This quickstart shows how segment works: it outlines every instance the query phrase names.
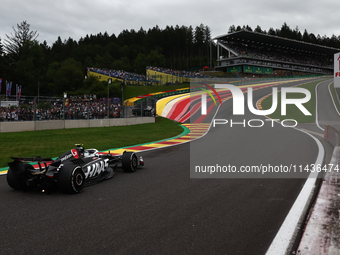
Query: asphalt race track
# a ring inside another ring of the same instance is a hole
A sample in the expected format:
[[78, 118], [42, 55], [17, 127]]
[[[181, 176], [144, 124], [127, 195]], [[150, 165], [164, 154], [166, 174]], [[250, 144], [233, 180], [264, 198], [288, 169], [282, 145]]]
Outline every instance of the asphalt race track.
[[[314, 163], [318, 151], [314, 141], [307, 135], [296, 130], [281, 127], [227, 132], [223, 126], [210, 131], [206, 136], [191, 143], [141, 153], [145, 161], [145, 167], [135, 173], [129, 174], [119, 170], [113, 179], [85, 188], [83, 192], [77, 195], [68, 195], [58, 192], [47, 194], [36, 191], [24, 193], [12, 190], [7, 184], [5, 175], [0, 176], [0, 194], [1, 208], [0, 225], [1, 245], [0, 254], [234, 254], [265, 254], [305, 182], [304, 178], [234, 178], [212, 179], [190, 178], [190, 147], [194, 145], [198, 152], [202, 146], [230, 157], [233, 161], [248, 165], [254, 164], [254, 160], [275, 163]], [[231, 100], [224, 102], [218, 114], [221, 118], [229, 118]], [[255, 100], [271, 92], [271, 88], [255, 91]], [[212, 142], [222, 138], [225, 141], [217, 144]]]

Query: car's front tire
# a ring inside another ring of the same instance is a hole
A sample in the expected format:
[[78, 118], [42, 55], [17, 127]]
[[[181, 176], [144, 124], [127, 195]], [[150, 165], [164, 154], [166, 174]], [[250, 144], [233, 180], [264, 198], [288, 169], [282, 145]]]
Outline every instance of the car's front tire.
[[80, 166], [68, 165], [70, 166], [65, 166], [61, 169], [59, 171], [57, 180], [58, 186], [58, 187], [62, 192], [69, 193], [73, 194], [81, 192], [83, 190], [85, 183], [85, 175], [81, 167]]

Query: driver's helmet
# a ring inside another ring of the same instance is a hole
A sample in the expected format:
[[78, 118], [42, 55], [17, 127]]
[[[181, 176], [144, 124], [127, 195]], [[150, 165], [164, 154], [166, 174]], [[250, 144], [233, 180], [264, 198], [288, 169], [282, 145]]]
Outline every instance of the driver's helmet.
[[90, 157], [99, 157], [98, 152], [98, 150], [96, 149], [86, 149], [84, 152], [84, 156], [85, 158]]
[[76, 145], [76, 149], [81, 157], [84, 156], [84, 151], [83, 144], [74, 144]]

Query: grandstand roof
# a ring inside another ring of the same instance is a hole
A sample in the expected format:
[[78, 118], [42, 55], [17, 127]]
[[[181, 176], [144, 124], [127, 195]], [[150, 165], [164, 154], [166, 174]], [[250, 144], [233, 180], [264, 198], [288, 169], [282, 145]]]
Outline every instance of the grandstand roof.
[[333, 55], [336, 53], [340, 52], [340, 49], [323, 46], [300, 41], [296, 40], [289, 39], [281, 37], [275, 36], [243, 30], [235, 32], [215, 37], [214, 40], [235, 41], [235, 42], [257, 44], [263, 44], [271, 46], [272, 45], [278, 47], [286, 48], [289, 50], [297, 50], [329, 55]]

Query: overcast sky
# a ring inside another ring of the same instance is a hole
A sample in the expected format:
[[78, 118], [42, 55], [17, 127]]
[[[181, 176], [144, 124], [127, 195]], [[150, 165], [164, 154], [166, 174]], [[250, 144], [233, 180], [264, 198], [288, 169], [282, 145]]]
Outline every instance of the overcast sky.
[[286, 0], [282, 1], [268, 0], [162, 0], [158, 1], [154, 0], [61, 0], [57, 1], [51, 0], [1, 0], [0, 17], [0, 36], [2, 44], [7, 34], [13, 33], [13, 27], [25, 20], [31, 25], [30, 29], [39, 32], [38, 41], [42, 43], [45, 39], [50, 47], [60, 36], [63, 41], [70, 37], [77, 41], [87, 35], [107, 32], [110, 36], [113, 32], [117, 37], [121, 31], [125, 29], [138, 31], [142, 26], [145, 31], [157, 25], [163, 30], [167, 25], [191, 26], [194, 28], [202, 23], [210, 27], [213, 37], [227, 33], [231, 25], [239, 26], [248, 25], [254, 29], [259, 24], [263, 30], [267, 30], [271, 27], [278, 30], [285, 21], [293, 30], [297, 25], [302, 34], [306, 28], [308, 32], [323, 36], [340, 35], [340, 0]]

